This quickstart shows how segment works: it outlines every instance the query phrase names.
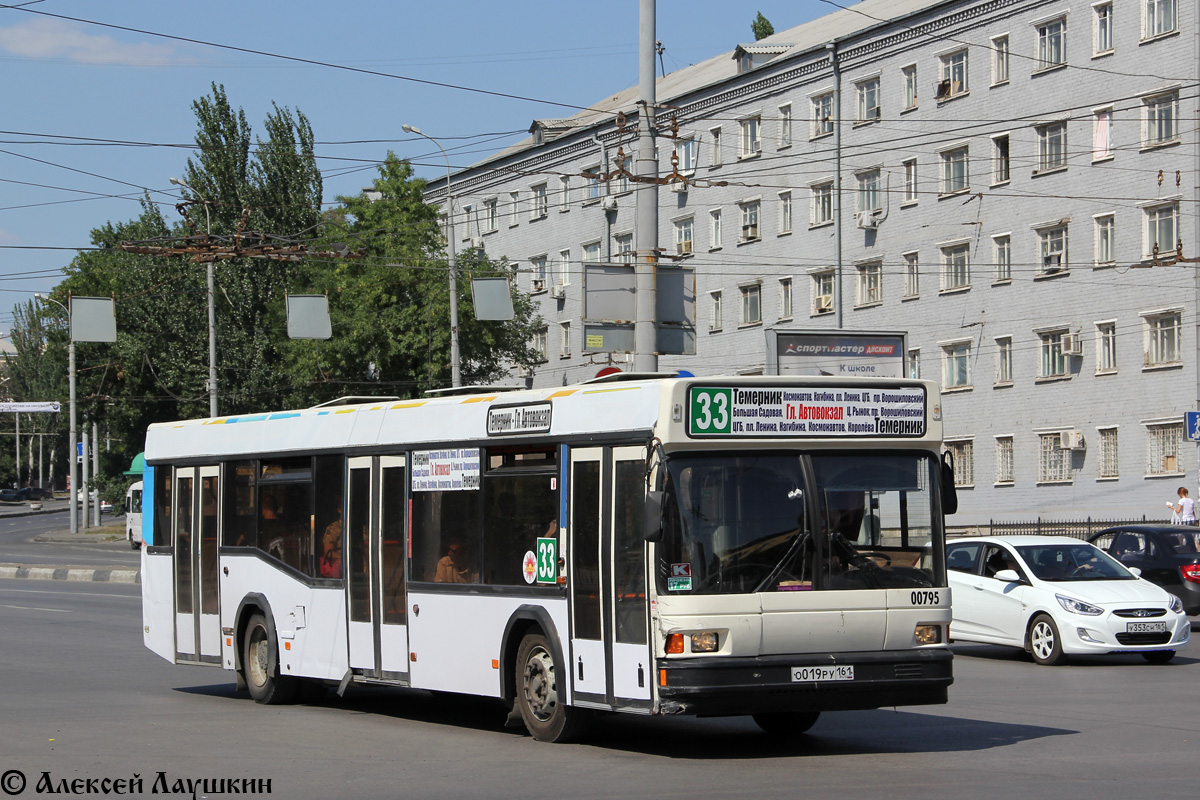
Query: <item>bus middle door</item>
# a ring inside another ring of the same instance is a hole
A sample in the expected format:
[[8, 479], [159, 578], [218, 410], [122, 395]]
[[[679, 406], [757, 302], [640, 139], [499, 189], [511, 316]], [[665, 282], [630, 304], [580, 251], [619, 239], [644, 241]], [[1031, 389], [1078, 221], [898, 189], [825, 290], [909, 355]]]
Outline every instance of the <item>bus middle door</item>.
[[219, 621], [218, 552], [218, 510], [219, 466], [177, 469], [175, 473], [173, 523], [176, 590], [176, 641], [177, 661], [184, 662], [220, 664], [221, 633]]

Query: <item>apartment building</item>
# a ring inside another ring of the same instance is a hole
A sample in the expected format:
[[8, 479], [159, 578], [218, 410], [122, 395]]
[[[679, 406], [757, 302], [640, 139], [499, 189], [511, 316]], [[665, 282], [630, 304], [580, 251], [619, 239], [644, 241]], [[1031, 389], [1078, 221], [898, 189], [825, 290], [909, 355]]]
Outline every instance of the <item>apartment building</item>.
[[[1198, 190], [1196, 9], [1173, 0], [1110, 0], [1082, 5], [1056, 0], [869, 0], [719, 55], [658, 79], [658, 158], [660, 175], [678, 174], [658, 195], [661, 268], [695, 270], [695, 354], [660, 357], [660, 368], [704, 374], [762, 374], [767, 368], [766, 330], [907, 332], [907, 372], [941, 381], [947, 446], [956, 454], [961, 506], [956, 525], [986, 524], [989, 519], [1162, 516], [1180, 484], [1196, 492], [1197, 455], [1184, 430], [1184, 412], [1197, 409], [1197, 265], [1174, 257], [1197, 258]], [[618, 171], [634, 169], [638, 118], [635, 89], [627, 89], [570, 118], [534, 121], [529, 138], [453, 176], [457, 244], [512, 261], [518, 285], [538, 298], [546, 325], [538, 338], [547, 360], [530, 378], [536, 386], [581, 381], [625, 356], [589, 351], [582, 318], [583, 263], [633, 259], [636, 182]], [[429, 184], [430, 201], [445, 203], [445, 179]]]

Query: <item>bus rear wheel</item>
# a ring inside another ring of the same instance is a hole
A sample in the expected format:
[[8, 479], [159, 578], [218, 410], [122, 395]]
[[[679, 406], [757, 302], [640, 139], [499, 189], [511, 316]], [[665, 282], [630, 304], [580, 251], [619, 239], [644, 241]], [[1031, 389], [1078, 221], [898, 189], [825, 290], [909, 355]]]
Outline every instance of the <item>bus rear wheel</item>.
[[770, 712], [753, 714], [752, 719], [763, 731], [771, 735], [785, 737], [805, 733], [815, 724], [821, 714], [817, 710], [808, 712]]
[[561, 703], [559, 678], [552, 650], [546, 637], [539, 634], [529, 634], [524, 637], [518, 650], [515, 674], [515, 701], [527, 730], [536, 740], [557, 743], [572, 741], [582, 735], [586, 724], [586, 711]]
[[278, 674], [278, 664], [271, 647], [274, 631], [262, 614], [256, 614], [250, 619], [245, 632], [243, 656], [243, 668], [245, 681], [251, 697], [260, 704], [279, 704], [288, 702], [294, 695], [296, 688], [296, 682]]

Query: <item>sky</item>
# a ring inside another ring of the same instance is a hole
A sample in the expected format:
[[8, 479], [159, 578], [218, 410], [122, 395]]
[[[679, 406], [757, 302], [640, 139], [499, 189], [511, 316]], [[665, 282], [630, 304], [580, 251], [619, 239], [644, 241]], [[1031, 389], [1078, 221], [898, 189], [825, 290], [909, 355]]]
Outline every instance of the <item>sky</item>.
[[[369, 185], [389, 149], [413, 162], [419, 176], [443, 176], [446, 162], [429, 141], [402, 132], [405, 123], [441, 140], [454, 167], [469, 165], [527, 135], [532, 119], [572, 116], [575, 110], [638, 83], [638, 1], [600, 3], [558, 0], [424, 2], [368, 0], [333, 5], [303, 0], [168, 2], [161, 0], [0, 0], [0, 310], [0, 335], [7, 336], [13, 307], [56, 285], [79, 247], [89, 247], [91, 229], [139, 216], [139, 200], [147, 191], [171, 222], [180, 191], [168, 179], [183, 174], [197, 126], [191, 104], [220, 83], [258, 135], [273, 103], [304, 112], [313, 127], [327, 204]], [[837, 9], [827, 0], [758, 0], [745, 6], [725, 0], [657, 0], [657, 37], [665, 46], [662, 62], [668, 72], [732, 50], [737, 44], [753, 41], [750, 24], [760, 10], [779, 32]]]

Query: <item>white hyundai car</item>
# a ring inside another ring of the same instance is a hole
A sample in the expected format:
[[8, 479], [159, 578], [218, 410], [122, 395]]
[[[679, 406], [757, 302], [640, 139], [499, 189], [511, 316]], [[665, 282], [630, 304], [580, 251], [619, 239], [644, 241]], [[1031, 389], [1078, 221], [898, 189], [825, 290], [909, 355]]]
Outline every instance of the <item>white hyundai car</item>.
[[1166, 664], [1190, 639], [1190, 624], [1179, 599], [1127, 568], [1091, 544], [1070, 537], [1022, 535], [952, 539], [947, 545], [947, 573], [952, 593], [953, 614], [950, 635], [952, 640], [1016, 646], [1029, 652], [1039, 664], [1062, 664], [1069, 654], [1140, 653], [1149, 663]]

